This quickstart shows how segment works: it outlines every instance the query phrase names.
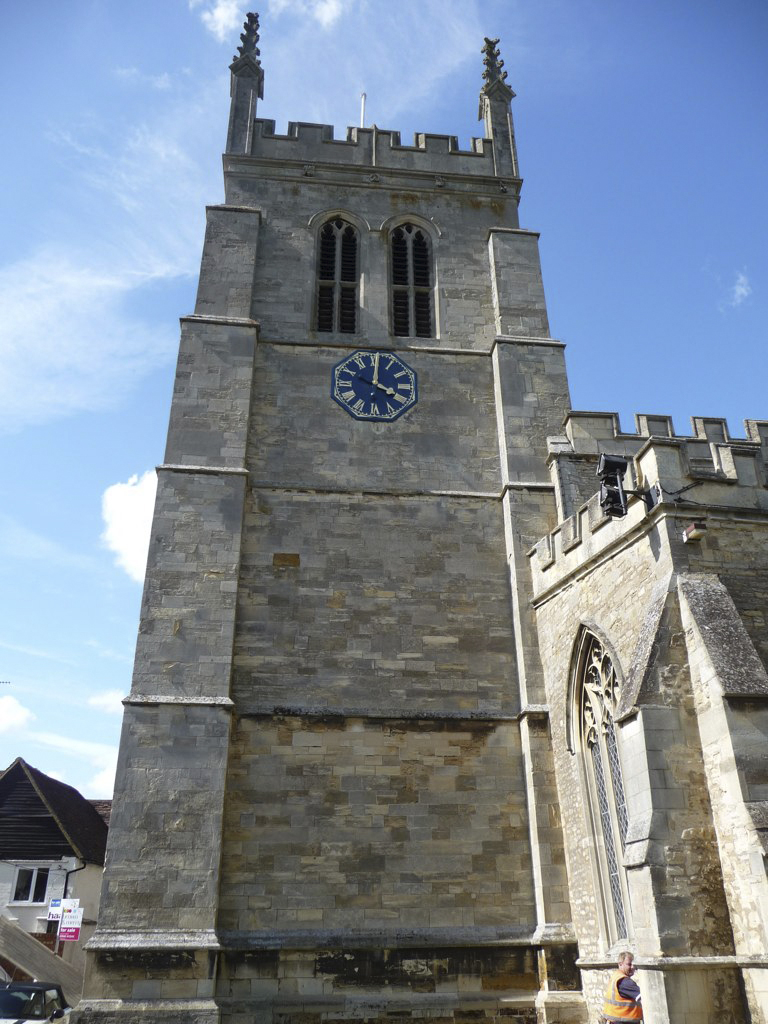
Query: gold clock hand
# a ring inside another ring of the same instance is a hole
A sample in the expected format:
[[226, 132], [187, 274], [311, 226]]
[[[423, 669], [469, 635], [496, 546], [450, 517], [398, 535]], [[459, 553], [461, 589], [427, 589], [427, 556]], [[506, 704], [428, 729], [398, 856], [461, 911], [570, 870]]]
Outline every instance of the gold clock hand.
[[389, 395], [395, 395], [396, 393], [395, 389], [386, 386], [381, 384], [382, 383], [375, 382], [378, 388], [385, 391]]
[[379, 386], [378, 382], [379, 362], [380, 354], [376, 353], [374, 357], [374, 369], [373, 378], [372, 382], [374, 386]]

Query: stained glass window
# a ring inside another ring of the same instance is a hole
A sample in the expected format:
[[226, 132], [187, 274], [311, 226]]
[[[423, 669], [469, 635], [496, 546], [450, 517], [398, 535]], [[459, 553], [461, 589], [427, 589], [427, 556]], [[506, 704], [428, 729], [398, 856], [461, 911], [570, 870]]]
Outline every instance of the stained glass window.
[[622, 856], [627, 834], [628, 818], [614, 716], [619, 696], [619, 683], [613, 663], [604, 646], [596, 637], [588, 633], [584, 639], [580, 669], [580, 725], [589, 785], [588, 789], [593, 805], [594, 819], [599, 822], [602, 842], [598, 844], [601, 874], [606, 889], [605, 900], [612, 917], [612, 939], [627, 938], [627, 924], [623, 880]]

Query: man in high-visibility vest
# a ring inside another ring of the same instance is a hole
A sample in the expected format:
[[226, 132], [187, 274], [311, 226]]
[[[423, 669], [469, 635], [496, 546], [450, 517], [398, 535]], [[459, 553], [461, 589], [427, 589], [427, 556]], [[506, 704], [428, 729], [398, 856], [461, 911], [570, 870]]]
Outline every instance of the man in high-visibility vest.
[[643, 1021], [643, 1013], [639, 986], [632, 979], [635, 969], [633, 961], [633, 955], [629, 952], [622, 952], [619, 957], [617, 970], [613, 973], [604, 996], [602, 1012], [604, 1020], [610, 1022], [635, 1021]]

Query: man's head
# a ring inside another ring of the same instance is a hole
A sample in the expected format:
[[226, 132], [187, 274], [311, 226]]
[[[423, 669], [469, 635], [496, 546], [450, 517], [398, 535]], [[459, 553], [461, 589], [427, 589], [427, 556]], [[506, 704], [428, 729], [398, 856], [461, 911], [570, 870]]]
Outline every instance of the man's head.
[[625, 950], [624, 952], [620, 953], [618, 961], [618, 969], [628, 977], [630, 977], [635, 971], [633, 954]]

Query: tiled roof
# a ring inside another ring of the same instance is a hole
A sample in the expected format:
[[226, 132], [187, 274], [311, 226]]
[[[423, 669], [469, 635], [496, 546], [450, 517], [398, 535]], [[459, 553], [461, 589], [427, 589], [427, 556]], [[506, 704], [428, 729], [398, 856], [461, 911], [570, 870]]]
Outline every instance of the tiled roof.
[[89, 802], [97, 811], [108, 827], [109, 825], [111, 816], [112, 804], [112, 800], [98, 800], [90, 799]]

